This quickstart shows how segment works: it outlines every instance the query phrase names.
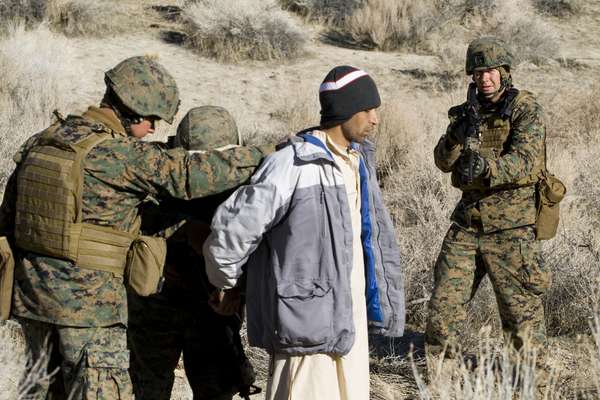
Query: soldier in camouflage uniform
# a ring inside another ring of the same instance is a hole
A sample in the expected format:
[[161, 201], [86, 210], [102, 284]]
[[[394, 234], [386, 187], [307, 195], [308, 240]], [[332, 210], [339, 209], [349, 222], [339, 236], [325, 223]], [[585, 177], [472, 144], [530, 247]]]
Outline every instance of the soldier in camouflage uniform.
[[[473, 76], [472, 91], [476, 97], [449, 110], [450, 124], [434, 150], [435, 162], [439, 169], [452, 174], [452, 185], [462, 190], [462, 197], [451, 217], [453, 223], [445, 237], [434, 271], [434, 290], [430, 301], [426, 333], [426, 344], [431, 353], [440, 353], [446, 344], [452, 347], [466, 318], [465, 305], [473, 296], [482, 277], [488, 275], [493, 286], [504, 330], [517, 350], [521, 348], [526, 335], [530, 335], [533, 343], [543, 349], [546, 343], [544, 312], [541, 297], [549, 286], [551, 277], [541, 258], [540, 242], [535, 238], [536, 208], [536, 184], [540, 171], [545, 168], [545, 131], [542, 108], [531, 93], [514, 89], [510, 72], [512, 57], [505, 44], [494, 38], [482, 38], [472, 42], [467, 49], [466, 73]], [[474, 131], [479, 150], [464, 151]]]
[[[242, 382], [241, 369], [251, 368], [239, 341], [237, 347], [233, 342], [239, 339], [241, 324], [239, 309], [237, 315], [225, 316], [216, 314], [209, 304], [209, 296], [215, 289], [207, 280], [201, 248], [210, 231], [210, 223], [216, 207], [227, 198], [231, 190], [216, 195], [189, 201], [172, 199], [161, 202], [160, 206], [152, 204], [144, 208], [142, 230], [147, 235], [169, 235], [173, 226], [180, 228], [167, 240], [167, 258], [164, 275], [165, 281], [160, 293], [147, 297], [139, 296], [128, 290], [129, 314], [128, 340], [131, 353], [131, 376], [136, 397], [141, 399], [166, 400], [170, 399], [174, 378], [174, 371], [183, 352], [185, 371], [195, 399], [207, 399], [229, 400], [249, 382]], [[173, 146], [182, 147], [189, 151], [206, 151], [210, 149], [223, 149], [240, 144], [237, 127], [231, 115], [221, 107], [205, 106], [191, 109], [182, 120], [173, 141]]]
[[[0, 235], [9, 236], [16, 260], [12, 315], [21, 322], [27, 345], [34, 358], [40, 357], [46, 337], [52, 346], [48, 369], [60, 368], [54, 383], [40, 382], [30, 395], [34, 399], [55, 398], [86, 399], [130, 399], [134, 396], [128, 372], [129, 358], [126, 341], [127, 305], [123, 274], [128, 247], [133, 239], [139, 206], [148, 196], [190, 199], [222, 192], [248, 179], [265, 154], [272, 151], [271, 146], [238, 148], [230, 151], [190, 154], [181, 149], [171, 149], [139, 139], [153, 132], [154, 125], [160, 118], [171, 124], [180, 102], [176, 82], [160, 64], [146, 57], [133, 57], [123, 61], [104, 75], [107, 89], [100, 107], [91, 107], [81, 116], [70, 115], [26, 141], [15, 157], [17, 167], [9, 179], [0, 211]], [[82, 145], [88, 153], [81, 153]]]

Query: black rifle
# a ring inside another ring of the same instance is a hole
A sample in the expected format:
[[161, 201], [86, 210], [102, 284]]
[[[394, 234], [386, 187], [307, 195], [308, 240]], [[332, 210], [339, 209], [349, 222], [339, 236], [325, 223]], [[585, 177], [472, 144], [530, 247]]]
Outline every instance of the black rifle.
[[467, 128], [461, 157], [468, 162], [468, 168], [466, 177], [466, 181], [468, 185], [472, 184], [474, 177], [474, 163], [479, 151], [481, 143], [481, 136], [480, 127], [481, 119], [479, 114], [480, 104], [477, 98], [477, 87], [475, 83], [470, 83], [468, 90], [466, 107], [465, 112], [465, 117], [467, 120]]

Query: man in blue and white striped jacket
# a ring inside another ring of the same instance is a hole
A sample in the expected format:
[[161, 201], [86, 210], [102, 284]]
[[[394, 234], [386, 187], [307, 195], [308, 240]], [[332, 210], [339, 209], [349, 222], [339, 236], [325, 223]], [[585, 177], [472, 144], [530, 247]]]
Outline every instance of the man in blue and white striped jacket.
[[267, 157], [248, 185], [240, 188], [219, 208], [212, 222], [212, 233], [205, 243], [204, 252], [208, 277], [215, 286], [226, 290], [221, 306], [226, 307], [227, 289], [235, 287], [245, 265], [247, 276], [248, 337], [251, 345], [264, 348], [272, 355], [266, 399], [289, 399], [367, 400], [369, 396], [368, 330], [392, 336], [401, 336], [404, 328], [404, 293], [400, 257], [391, 220], [382, 200], [374, 169], [374, 145], [366, 139], [378, 123], [377, 109], [381, 103], [375, 83], [366, 72], [349, 66], [339, 66], [330, 71], [320, 87], [321, 126], [300, 133], [283, 148]]

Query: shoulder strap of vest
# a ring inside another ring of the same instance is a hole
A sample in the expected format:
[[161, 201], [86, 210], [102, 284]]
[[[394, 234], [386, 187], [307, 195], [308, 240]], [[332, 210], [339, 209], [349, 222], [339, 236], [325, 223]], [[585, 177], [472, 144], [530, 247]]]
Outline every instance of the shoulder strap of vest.
[[78, 223], [82, 222], [83, 198], [83, 178], [84, 166], [83, 164], [86, 157], [95, 146], [111, 137], [110, 133], [102, 132], [101, 132], [91, 134], [82, 140], [70, 146], [75, 150], [76, 155], [74, 161], [75, 165], [80, 166], [75, 168], [74, 167], [73, 175], [74, 174], [73, 178], [77, 202], [76, 218]]
[[504, 119], [509, 119], [512, 115], [514, 105], [521, 96], [521, 92], [517, 89], [512, 87], [507, 90], [507, 93], [504, 99], [500, 112], [500, 116]]

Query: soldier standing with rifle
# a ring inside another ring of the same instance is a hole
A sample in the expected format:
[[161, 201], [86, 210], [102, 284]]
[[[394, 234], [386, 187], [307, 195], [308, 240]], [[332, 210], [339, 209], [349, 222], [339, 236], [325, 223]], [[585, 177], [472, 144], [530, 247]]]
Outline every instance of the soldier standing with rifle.
[[551, 279], [550, 272], [543, 263], [540, 244], [536, 237], [536, 185], [545, 169], [545, 131], [542, 108], [531, 93], [518, 90], [512, 85], [511, 69], [512, 57], [505, 44], [494, 38], [475, 39], [468, 47], [466, 59], [466, 73], [472, 76], [467, 102], [451, 108], [448, 113], [450, 121], [446, 134], [442, 136], [434, 151], [435, 162], [439, 169], [452, 174], [452, 185], [462, 190], [462, 197], [451, 217], [453, 222], [444, 240], [434, 271], [434, 290], [430, 301], [426, 333], [426, 343], [429, 353], [439, 353], [448, 345], [446, 356], [452, 357], [456, 339], [466, 318], [465, 305], [473, 296], [483, 276], [488, 275], [494, 288], [504, 331], [516, 349], [521, 349], [527, 334], [542, 353], [546, 345], [546, 331], [541, 297], [548, 289]]

